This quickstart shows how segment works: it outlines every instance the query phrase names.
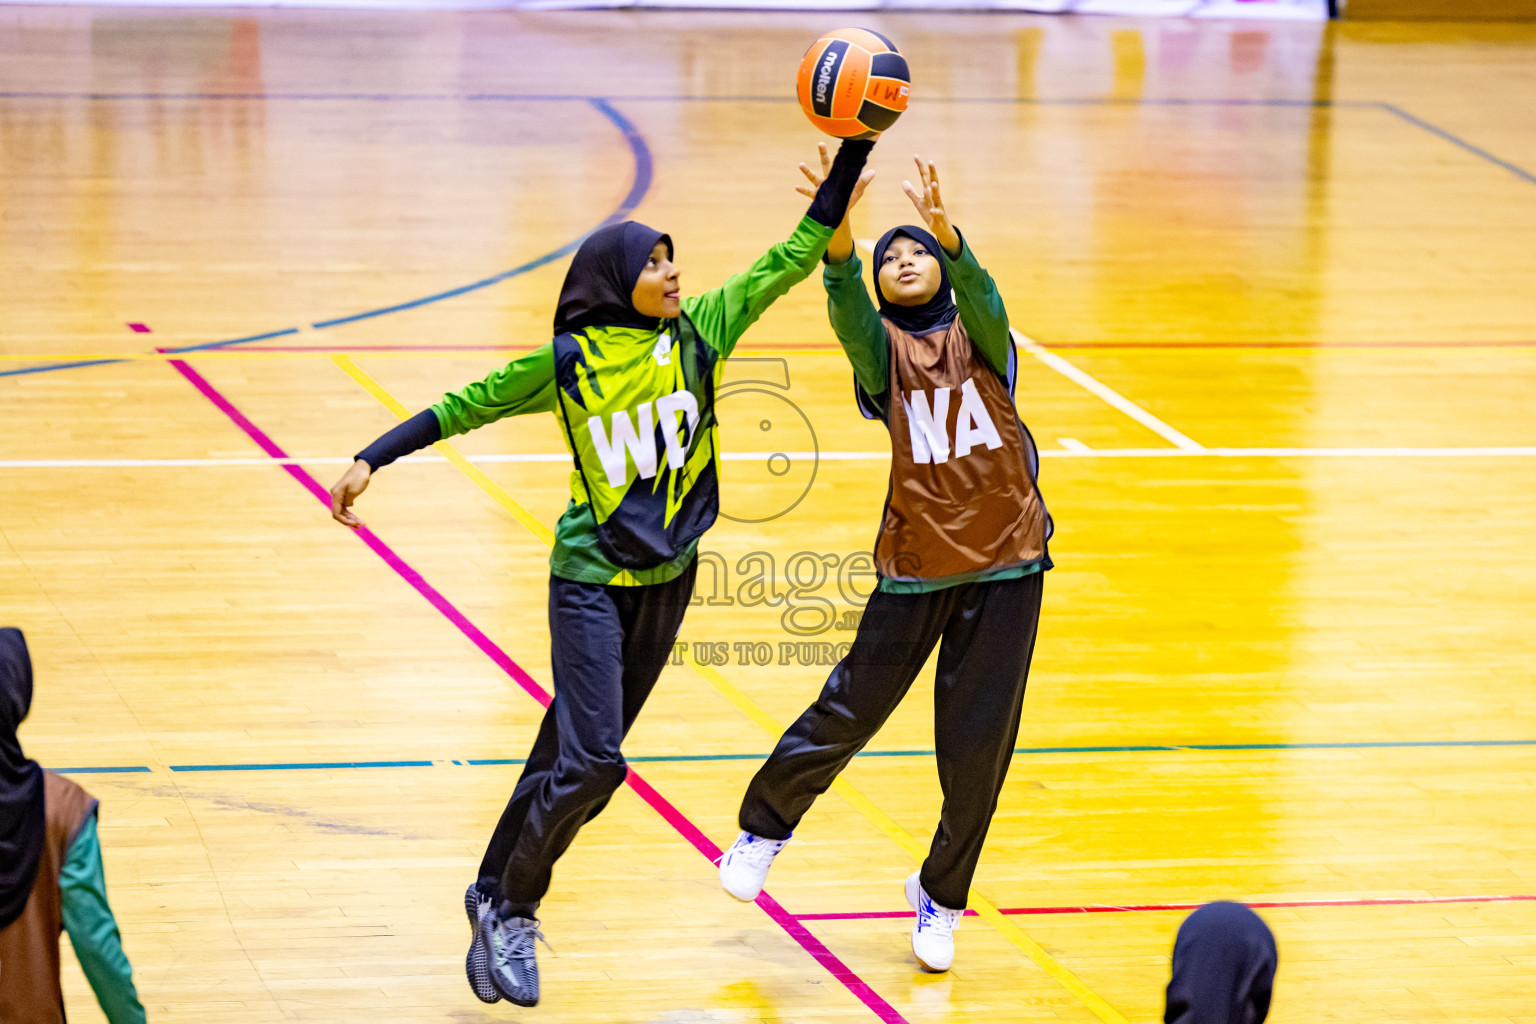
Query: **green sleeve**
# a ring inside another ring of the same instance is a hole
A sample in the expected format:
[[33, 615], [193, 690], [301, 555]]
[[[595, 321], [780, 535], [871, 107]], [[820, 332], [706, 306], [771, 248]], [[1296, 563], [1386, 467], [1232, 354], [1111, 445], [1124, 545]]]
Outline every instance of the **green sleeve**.
[[827, 263], [823, 273], [823, 280], [828, 296], [828, 309], [831, 325], [853, 368], [859, 384], [871, 397], [887, 391], [889, 353], [886, 332], [880, 316], [862, 281], [862, 265], [856, 253], [841, 264]]
[[526, 413], [551, 413], [554, 409], [554, 346], [552, 342], [506, 364], [480, 381], [447, 393], [432, 409], [445, 438], [470, 431], [508, 416], [520, 416]]
[[1006, 311], [992, 278], [978, 263], [962, 236], [961, 255], [948, 259], [948, 270], [961, 320], [970, 338], [995, 371], [1003, 377], [1007, 374], [1008, 358], [1012, 343]]
[[554, 411], [556, 402], [554, 356], [552, 342], [513, 361], [480, 381], [446, 394], [432, 408], [444, 438], [467, 432], [508, 416]]
[[132, 967], [123, 951], [118, 926], [108, 902], [95, 816], [93, 812], [69, 848], [60, 876], [63, 922], [79, 962], [103, 1012], [110, 1024], [143, 1024], [146, 1017], [132, 978]]
[[745, 272], [733, 275], [719, 288], [684, 300], [682, 306], [705, 340], [722, 356], [728, 356], [744, 333], [774, 301], [809, 276], [825, 250], [833, 230], [805, 216], [787, 241], [774, 245]]

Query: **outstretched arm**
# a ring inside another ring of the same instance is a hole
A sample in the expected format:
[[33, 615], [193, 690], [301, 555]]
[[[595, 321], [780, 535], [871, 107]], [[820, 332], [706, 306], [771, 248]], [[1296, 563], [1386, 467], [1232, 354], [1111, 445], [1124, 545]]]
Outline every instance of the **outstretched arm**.
[[447, 393], [438, 403], [389, 430], [356, 455], [354, 463], [330, 491], [333, 519], [356, 530], [364, 524], [349, 507], [366, 489], [373, 472], [399, 458], [451, 436], [472, 430], [507, 416], [553, 410], [555, 406], [553, 344], [546, 344], [459, 391]]
[[950, 220], [944, 205], [935, 164], [914, 156], [919, 171], [920, 187], [903, 180], [903, 188], [932, 234], [944, 250], [961, 320], [972, 341], [993, 369], [1001, 376], [1007, 377], [1008, 359], [1012, 344], [1007, 317], [1001, 298], [990, 276], [979, 264]]
[[728, 278], [721, 287], [683, 300], [683, 308], [706, 340], [723, 356], [728, 355], [748, 328], [778, 298], [810, 274], [844, 216], [863, 173], [863, 165], [874, 142], [868, 140], [851, 140], [843, 142], [821, 188], [817, 189], [810, 208], [789, 239], [774, 246], [745, 272]]
[[[869, 395], [878, 395], [886, 390], [889, 357], [884, 327], [879, 314], [862, 281], [862, 270], [850, 225], [851, 212], [875, 174], [874, 170], [865, 170], [861, 175], [850, 198], [846, 212], [827, 246], [823, 282], [828, 294], [828, 311], [830, 323], [854, 370], [858, 382]], [[803, 163], [799, 167], [810, 183], [796, 190], [812, 197], [832, 170], [825, 143], [818, 143], [821, 168], [820, 175]]]

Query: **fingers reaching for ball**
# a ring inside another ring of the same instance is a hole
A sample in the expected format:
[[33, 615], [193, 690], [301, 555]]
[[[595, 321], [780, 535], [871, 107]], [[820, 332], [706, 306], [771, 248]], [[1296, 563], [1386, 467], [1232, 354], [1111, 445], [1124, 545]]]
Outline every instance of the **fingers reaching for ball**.
[[852, 191], [848, 204], [849, 211], [856, 205], [875, 176], [876, 172], [872, 169], [865, 169], [860, 175]]
[[801, 172], [809, 182], [809, 186], [803, 185], [797, 186], [796, 191], [805, 196], [814, 198], [816, 191], [830, 172], [832, 162], [827, 146], [824, 142], [819, 142], [818, 147], [821, 169], [819, 174], [803, 162], [798, 165]]
[[961, 249], [961, 241], [957, 232], [950, 222], [941, 195], [936, 167], [932, 161], [926, 161], [915, 155], [914, 160], [918, 168], [921, 188], [916, 187], [909, 181], [902, 181], [903, 189], [935, 238], [951, 257], [958, 256]]

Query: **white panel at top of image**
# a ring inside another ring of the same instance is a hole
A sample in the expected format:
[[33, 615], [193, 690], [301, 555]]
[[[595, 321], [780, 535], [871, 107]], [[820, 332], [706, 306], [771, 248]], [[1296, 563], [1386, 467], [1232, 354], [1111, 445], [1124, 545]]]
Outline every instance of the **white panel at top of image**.
[[1083, 0], [1072, 8], [1076, 13], [1168, 17], [1188, 15], [1199, 6], [1199, 0]]
[[1201, 5], [1192, 13], [1195, 18], [1265, 20], [1326, 21], [1328, 17], [1326, 0], [1212, 0]]

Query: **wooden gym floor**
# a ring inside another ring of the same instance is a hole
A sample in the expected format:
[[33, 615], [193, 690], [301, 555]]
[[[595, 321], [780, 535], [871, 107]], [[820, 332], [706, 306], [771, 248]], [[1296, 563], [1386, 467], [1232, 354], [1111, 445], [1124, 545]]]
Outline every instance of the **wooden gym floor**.
[[[30, 635], [40, 687], [23, 742], [99, 795], [110, 890], [152, 1019], [159, 1022], [1157, 1021], [1175, 926], [1189, 906], [1216, 897], [1261, 902], [1281, 944], [1275, 1022], [1536, 1022], [1536, 842], [1533, 838], [1536, 480], [1536, 26], [1290, 24], [1032, 18], [0, 9], [0, 610]], [[673, 234], [688, 290], [712, 287], [788, 232], [805, 205], [792, 189], [817, 140], [789, 99], [794, 65], [810, 38], [839, 21], [866, 21], [903, 45], [915, 71], [913, 108], [879, 146], [860, 237], [911, 217], [898, 185], [915, 150], [938, 161], [954, 216], [999, 284], [1020, 337], [1020, 408], [1045, 452], [1043, 487], [1058, 524], [1040, 643], [1017, 753], [950, 974], [920, 975], [909, 957], [901, 884], [937, 815], [926, 682], [807, 820], [770, 879], [771, 906], [740, 906], [721, 894], [706, 855], [732, 839], [738, 795], [778, 731], [813, 697], [857, 607], [886, 477], [885, 433], [857, 417], [814, 280], [796, 289], [749, 333], [722, 402], [731, 475], [686, 642], [628, 743], [636, 776], [561, 862], [546, 907], [545, 1001], [533, 1011], [481, 1006], [465, 991], [460, 896], [532, 737], [548, 685], [544, 541], [565, 500], [567, 466], [551, 419], [510, 420], [455, 443], [468, 463], [430, 455], [383, 471], [358, 508], [374, 532], [362, 541], [331, 521], [313, 494], [394, 419], [545, 339], [568, 252], [605, 217], [635, 215]], [[75, 967], [69, 967], [71, 1020], [101, 1019]]]

